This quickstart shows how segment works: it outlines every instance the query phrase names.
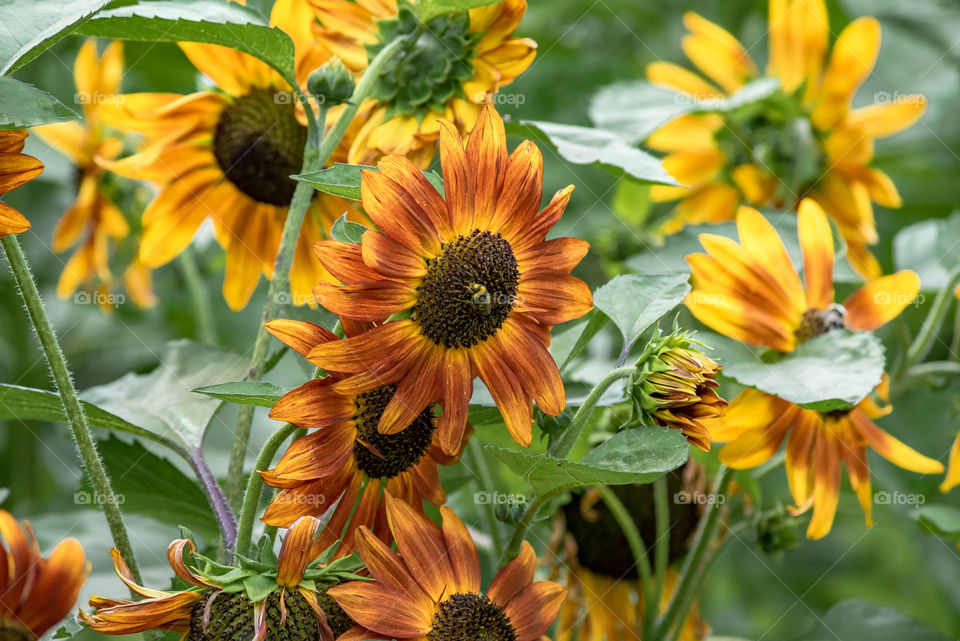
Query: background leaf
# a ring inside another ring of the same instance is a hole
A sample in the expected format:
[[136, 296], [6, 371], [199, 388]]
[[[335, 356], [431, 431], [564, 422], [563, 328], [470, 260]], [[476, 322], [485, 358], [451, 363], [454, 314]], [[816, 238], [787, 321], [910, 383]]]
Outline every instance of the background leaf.
[[212, 397], [220, 400], [243, 405], [251, 405], [265, 407], [272, 407], [288, 391], [272, 383], [260, 381], [239, 381], [195, 388], [194, 392]]
[[426, 22], [435, 17], [448, 13], [463, 11], [478, 7], [494, 4], [499, 0], [420, 0], [416, 6], [417, 12], [422, 21]]
[[[292, 176], [295, 180], [307, 183], [319, 191], [358, 201], [361, 199], [362, 170], [378, 171], [376, 166], [335, 163], [333, 167], [326, 168]], [[442, 177], [436, 172], [431, 170], [423, 172], [425, 176], [442, 196]]]
[[618, 276], [599, 288], [594, 295], [594, 305], [608, 316], [619, 329], [624, 339], [623, 353], [627, 352], [640, 335], [659, 319], [681, 303], [690, 289], [686, 274], [650, 274], [638, 275], [630, 274]]
[[945, 219], [926, 220], [900, 230], [894, 238], [894, 261], [897, 269], [913, 269], [921, 278], [921, 290], [937, 290], [947, 286], [950, 275], [960, 264], [960, 248], [956, 242], [960, 235], [960, 209]]
[[924, 623], [893, 609], [854, 599], [837, 604], [826, 612], [817, 622], [812, 629], [798, 637], [796, 641], [905, 641], [947, 641], [948, 638]]
[[[109, 0], [4, 0], [0, 5], [0, 75], [9, 74], [24, 66], [69, 34], [93, 14], [108, 4]], [[7, 89], [0, 89], [1, 96]]]
[[0, 77], [0, 129], [18, 129], [38, 125], [77, 119], [77, 114], [48, 93], [9, 77]]

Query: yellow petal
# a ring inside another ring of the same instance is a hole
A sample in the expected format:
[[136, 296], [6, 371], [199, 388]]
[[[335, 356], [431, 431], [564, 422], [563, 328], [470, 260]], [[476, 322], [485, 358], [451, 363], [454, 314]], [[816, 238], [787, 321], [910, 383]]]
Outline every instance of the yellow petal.
[[906, 306], [913, 302], [920, 288], [920, 280], [917, 274], [910, 270], [903, 270], [897, 273], [885, 276], [873, 280], [855, 292], [844, 302], [850, 327], [857, 330], [871, 331], [885, 324], [900, 314]]
[[651, 83], [684, 92], [698, 99], [723, 98], [723, 93], [713, 85], [696, 74], [676, 64], [660, 61], [649, 64], [646, 68], [646, 76]]
[[753, 164], [743, 164], [734, 168], [731, 173], [733, 180], [751, 206], [760, 207], [768, 203], [775, 195], [778, 183], [777, 177], [763, 167]]
[[686, 114], [670, 121], [662, 126], [650, 135], [644, 144], [655, 151], [669, 152], [684, 151], [693, 152], [697, 151], [702, 152], [716, 149], [715, 133], [723, 127], [723, 118], [718, 114]]
[[734, 92], [757, 73], [756, 68], [745, 49], [735, 37], [723, 28], [691, 11], [684, 13], [684, 25], [692, 32], [682, 39], [682, 48], [689, 59], [706, 75], [730, 93]]
[[940, 492], [947, 492], [958, 485], [960, 485], [960, 431], [958, 434], [951, 448], [949, 456], [947, 472], [943, 481], [940, 486]]
[[890, 136], [910, 127], [918, 121], [926, 111], [927, 103], [926, 99], [923, 95], [913, 94], [904, 96], [897, 95], [892, 102], [872, 105], [852, 110], [847, 118], [846, 125], [860, 129], [870, 136], [876, 138], [880, 138]]
[[871, 17], [861, 17], [850, 23], [842, 32], [835, 43], [824, 77], [819, 97], [812, 116], [812, 122], [818, 129], [825, 130], [831, 128], [846, 116], [851, 100], [860, 85], [873, 69], [880, 46], [881, 29], [878, 21]]
[[825, 213], [813, 199], [804, 199], [800, 204], [798, 210], [798, 232], [803, 258], [803, 268], [808, 307], [824, 310], [834, 302], [833, 274], [834, 260], [834, 249], [832, 232]]

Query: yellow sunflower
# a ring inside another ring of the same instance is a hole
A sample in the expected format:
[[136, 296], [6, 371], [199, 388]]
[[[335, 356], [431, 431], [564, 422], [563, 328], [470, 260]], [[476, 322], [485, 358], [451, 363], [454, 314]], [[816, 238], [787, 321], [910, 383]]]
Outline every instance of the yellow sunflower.
[[[405, 155], [422, 168], [428, 165], [434, 154], [440, 120], [451, 121], [464, 136], [473, 129], [484, 104], [490, 103], [498, 90], [511, 82], [528, 68], [536, 55], [536, 44], [532, 39], [512, 37], [526, 10], [527, 0], [504, 0], [497, 3], [473, 9], [468, 14], [440, 16], [427, 24], [421, 37], [383, 73], [373, 99], [366, 102], [361, 109], [363, 124], [350, 144], [349, 163], [372, 164], [387, 154]], [[409, 11], [399, 10], [397, 0], [310, 0], [319, 22], [315, 27], [318, 39], [355, 72], [362, 72], [372, 57], [389, 38], [418, 29], [417, 21]]]
[[[689, 223], [714, 223], [732, 219], [740, 203], [793, 209], [805, 196], [814, 199], [833, 217], [849, 247], [852, 265], [867, 278], [878, 277], [882, 271], [867, 247], [878, 242], [872, 203], [891, 208], [899, 207], [902, 201], [890, 177], [871, 165], [875, 139], [890, 136], [913, 125], [925, 112], [926, 100], [922, 95], [891, 95], [889, 100], [853, 110], [851, 103], [859, 87], [873, 69], [880, 46], [880, 24], [872, 17], [856, 18], [839, 34], [827, 58], [829, 26], [824, 0], [771, 0], [769, 4], [769, 63], [766, 74], [779, 80], [781, 88], [765, 101], [763, 113], [752, 111], [682, 115], [653, 133], [646, 142], [651, 148], [667, 153], [663, 166], [687, 188], [653, 186], [651, 193], [655, 201], [680, 200], [666, 229], [670, 233]], [[690, 33], [681, 42], [686, 56], [706, 78], [673, 63], [655, 62], [647, 67], [648, 80], [702, 99], [720, 98], [735, 92], [762, 75], [744, 47], [728, 31], [690, 11], [683, 18]]]
[[[849, 296], [842, 306], [834, 303], [833, 276], [833, 240], [827, 217], [817, 203], [807, 199], [799, 205], [798, 233], [802, 252], [804, 281], [799, 277], [776, 230], [758, 211], [743, 206], [736, 216], [740, 241], [704, 233], [699, 237], [707, 253], [687, 256], [692, 269], [693, 289], [685, 302], [693, 314], [711, 329], [738, 340], [788, 353], [806, 340], [838, 328], [873, 330], [897, 316], [916, 296], [920, 283], [916, 273], [906, 270], [874, 280]], [[846, 464], [851, 483], [870, 523], [872, 501], [866, 446], [900, 467], [920, 473], [942, 473], [941, 463], [921, 455], [875, 425], [872, 421], [893, 411], [887, 403], [887, 377], [875, 390], [876, 400], [867, 396], [855, 408], [822, 413], [802, 408], [780, 398], [748, 388], [731, 401], [722, 419], [705, 419], [712, 440], [729, 443], [720, 452], [720, 461], [736, 469], [757, 467], [774, 455], [786, 438], [786, 469], [797, 513], [814, 508], [806, 536], [820, 539], [830, 531], [838, 500], [842, 462]]]
[[[151, 269], [167, 263], [189, 244], [199, 226], [209, 217], [217, 240], [228, 252], [223, 292], [230, 309], [243, 309], [256, 287], [261, 273], [271, 279], [287, 209], [296, 184], [289, 176], [300, 172], [307, 131], [297, 114], [299, 100], [278, 73], [259, 60], [238, 51], [215, 45], [181, 42], [180, 47], [198, 70], [207, 75], [217, 88], [186, 95], [150, 93], [122, 95], [114, 108], [104, 110], [103, 119], [119, 129], [136, 132], [144, 136], [144, 150], [107, 166], [123, 176], [155, 182], [159, 191], [144, 213], [139, 260]], [[360, 222], [364, 220], [348, 200], [317, 192], [308, 211], [296, 246], [290, 278], [294, 304], [315, 304], [310, 291], [315, 282], [331, 279], [312, 257], [310, 245], [326, 237], [334, 220], [347, 211]], [[272, 9], [271, 22], [294, 38], [298, 78], [304, 84], [309, 71], [329, 59], [329, 54], [305, 28], [313, 18], [309, 7], [300, 0], [278, 0]]]
[[29, 523], [21, 525], [7, 512], [0, 509], [0, 639], [7, 641], [36, 641], [71, 612], [77, 600], [80, 590], [90, 573], [90, 565], [87, 561], [83, 549], [75, 539], [67, 539], [59, 543], [47, 558], [42, 556]]
[[348, 320], [381, 322], [393, 314], [408, 314], [405, 319], [382, 323], [362, 334], [313, 346], [306, 358], [323, 369], [353, 374], [332, 386], [339, 393], [363, 393], [383, 385], [398, 385], [379, 420], [379, 432], [389, 435], [405, 429], [427, 407], [438, 400], [443, 408], [436, 431], [444, 453], [457, 453], [464, 434], [473, 378], [479, 374], [499, 407], [512, 438], [527, 447], [532, 439], [532, 398], [544, 412], [555, 416], [565, 407], [565, 394], [558, 368], [547, 350], [552, 326], [582, 316], [593, 307], [588, 285], [569, 274], [589, 249], [586, 241], [570, 238], [545, 239], [546, 234], [560, 218], [573, 187], [563, 188], [539, 214], [542, 185], [542, 158], [536, 146], [527, 140], [508, 156], [503, 122], [494, 109], [486, 106], [466, 146], [450, 123], [441, 122], [440, 148], [446, 197], [441, 197], [417, 167], [406, 157], [390, 156], [379, 162], [379, 172], [365, 171], [362, 178], [363, 207], [381, 231], [367, 230], [360, 245], [331, 241], [316, 244], [321, 263], [344, 284], [320, 283], [315, 294], [328, 310]]
[[[57, 285], [57, 293], [60, 298], [67, 298], [80, 286], [93, 290], [98, 281], [102, 291], [110, 291], [114, 280], [109, 267], [109, 244], [127, 238], [131, 229], [123, 214], [104, 192], [101, 181], [103, 170], [96, 159], [112, 160], [122, 152], [122, 141], [104, 134], [99, 115], [101, 105], [116, 100], [119, 92], [123, 67], [122, 42], [114, 41], [98, 56], [96, 39], [89, 39], [81, 47], [74, 64], [74, 78], [78, 100], [83, 107], [84, 125], [74, 121], [55, 123], [34, 128], [34, 132], [44, 141], [70, 159], [77, 167], [77, 198], [59, 221], [53, 235], [53, 250], [61, 253], [79, 242], [79, 246], [65, 266]], [[122, 279], [134, 303], [141, 307], [152, 306], [156, 300], [152, 290], [150, 271], [138, 260], [128, 266]]]
[[[111, 550], [116, 573], [128, 587], [143, 598], [138, 601], [92, 596], [89, 603], [94, 613], [80, 612], [79, 619], [95, 631], [110, 635], [126, 635], [152, 630], [180, 632], [186, 641], [202, 641], [206, 639], [252, 639], [256, 641], [289, 641], [306, 639], [331, 641], [355, 624], [326, 593], [335, 575], [318, 568], [313, 546], [321, 524], [317, 519], [304, 518], [297, 521], [284, 537], [275, 570], [265, 571], [261, 565], [254, 571], [241, 567], [232, 569], [212, 562], [196, 553], [194, 543], [188, 539], [177, 539], [168, 546], [167, 556], [174, 574], [192, 587], [176, 592], [156, 590], [141, 586], [134, 581], [127, 565], [115, 548]], [[258, 582], [274, 588], [262, 590], [258, 601], [252, 601], [244, 579], [259, 573], [263, 580]]]
[[437, 639], [447, 641], [538, 641], [554, 621], [565, 595], [564, 587], [551, 581], [533, 581], [536, 564], [535, 552], [528, 542], [523, 543], [520, 554], [500, 570], [484, 594], [481, 590], [480, 564], [476, 548], [466, 527], [448, 507], [441, 507], [442, 527], [438, 525], [403, 502], [387, 495], [386, 506], [390, 527], [397, 544], [399, 555], [366, 528], [358, 530], [356, 546], [374, 581], [353, 581], [333, 588], [328, 592], [358, 625], [340, 637], [340, 641]]
[[[300, 427], [321, 429], [294, 441], [273, 470], [259, 472], [267, 484], [282, 489], [266, 510], [262, 520], [271, 525], [287, 527], [298, 518], [306, 515], [321, 516], [336, 505], [316, 545], [320, 551], [327, 548], [343, 537], [337, 556], [353, 552], [353, 532], [361, 525], [369, 527], [384, 541], [389, 535], [382, 496], [390, 493], [422, 511], [424, 499], [439, 507], [447, 501], [438, 476], [438, 464], [451, 465], [458, 460], [469, 436], [470, 426], [455, 455], [447, 455], [440, 449], [432, 407], [425, 408], [401, 433], [381, 435], [377, 430], [380, 415], [395, 393], [395, 386], [386, 385], [358, 394], [338, 394], [332, 387], [345, 376], [329, 371], [330, 377], [309, 381], [283, 396], [270, 411], [271, 418], [291, 423]], [[340, 339], [328, 331], [312, 323], [281, 319], [269, 322], [266, 327], [276, 337], [306, 357], [316, 345]]]
[[[22, 153], [25, 138], [30, 134], [24, 130], [0, 130], [0, 195], [5, 194], [38, 176], [43, 171], [44, 165], [34, 157]], [[17, 210], [0, 201], [0, 237], [24, 232], [31, 226], [28, 220]]]

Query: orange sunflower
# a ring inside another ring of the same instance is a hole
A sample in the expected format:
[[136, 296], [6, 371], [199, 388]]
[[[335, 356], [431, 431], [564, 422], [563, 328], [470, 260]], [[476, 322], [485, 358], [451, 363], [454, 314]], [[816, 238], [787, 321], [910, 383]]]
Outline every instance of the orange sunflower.
[[[101, 105], [116, 100], [119, 92], [123, 65], [122, 42], [114, 41], [98, 56], [96, 39], [88, 39], [80, 48], [74, 64], [74, 78], [78, 98], [83, 108], [84, 124], [73, 121], [55, 123], [34, 128], [34, 132], [48, 144], [69, 158], [77, 166], [78, 192], [76, 200], [62, 216], [53, 234], [53, 250], [61, 253], [80, 241], [80, 245], [64, 267], [57, 285], [57, 293], [60, 298], [67, 298], [80, 286], [91, 289], [98, 280], [105, 292], [110, 289], [113, 279], [109, 266], [109, 242], [120, 242], [130, 234], [130, 227], [123, 214], [105, 193], [102, 183], [103, 171], [96, 158], [112, 160], [122, 152], [122, 143], [119, 139], [103, 135], [99, 114]], [[152, 306], [156, 300], [152, 290], [150, 270], [135, 260], [126, 270], [123, 281], [134, 303], [141, 307]]]
[[[272, 278], [275, 259], [295, 182], [289, 176], [300, 172], [308, 129], [299, 121], [293, 90], [277, 73], [260, 60], [223, 46], [181, 42], [180, 47], [197, 69], [210, 78], [220, 91], [205, 90], [189, 95], [147, 93], [122, 95], [115, 107], [104, 111], [104, 119], [117, 128], [144, 135], [144, 150], [134, 155], [106, 165], [112, 170], [127, 177], [155, 182], [159, 191], [144, 213], [139, 259], [151, 269], [167, 263], [188, 246], [200, 224], [210, 218], [216, 239], [228, 252], [223, 292], [230, 309], [243, 309], [256, 287], [261, 273]], [[295, 251], [290, 277], [294, 304], [315, 304], [309, 290], [318, 281], [331, 279], [313, 259], [309, 245], [325, 237], [334, 221], [346, 211], [361, 222], [365, 221], [347, 200], [317, 192], [308, 210]], [[304, 84], [309, 71], [329, 59], [329, 54], [304, 27], [313, 19], [310, 9], [302, 0], [280, 0], [274, 4], [270, 23], [284, 30], [295, 42], [297, 76]]]
[[[426, 24], [422, 34], [382, 75], [380, 86], [372, 99], [363, 104], [364, 122], [350, 146], [349, 163], [371, 164], [388, 154], [406, 155], [419, 167], [426, 167], [433, 157], [441, 119], [453, 123], [463, 135], [473, 129], [484, 104], [490, 103], [498, 90], [511, 82], [528, 68], [536, 55], [536, 41], [512, 36], [526, 12], [527, 0], [504, 0], [465, 13], [440, 16]], [[391, 38], [420, 28], [412, 12], [399, 10], [397, 0], [310, 0], [318, 19], [315, 29], [318, 39], [354, 71], [360, 73], [383, 44]]]
[[[336, 581], [335, 575], [318, 568], [312, 544], [321, 525], [317, 519], [305, 518], [297, 521], [284, 537], [275, 570], [265, 571], [259, 564], [255, 571], [245, 568], [229, 568], [213, 563], [196, 553], [194, 543], [188, 539], [177, 539], [168, 546], [167, 556], [174, 573], [191, 587], [186, 590], [171, 592], [146, 588], [134, 582], [127, 565], [115, 548], [111, 550], [116, 572], [122, 581], [144, 599], [134, 601], [93, 596], [88, 604], [96, 611], [90, 614], [80, 611], [80, 620], [95, 631], [110, 635], [126, 635], [152, 630], [163, 630], [183, 633], [183, 638], [192, 641], [207, 639], [240, 638], [277, 641], [311, 639], [319, 641], [331, 641], [355, 624], [326, 593], [331, 580]], [[260, 574], [259, 597], [253, 602], [244, 579]], [[205, 572], [188, 565], [191, 558]]]
[[[906, 270], [874, 280], [847, 298], [842, 306], [833, 303], [833, 239], [826, 215], [813, 200], [800, 202], [798, 226], [804, 267], [802, 283], [775, 228], [758, 212], [744, 206], [736, 216], [740, 243], [724, 237], [702, 233], [699, 239], [708, 253], [687, 256], [693, 272], [693, 288], [685, 304], [702, 323], [729, 337], [788, 353], [804, 341], [838, 328], [871, 331], [897, 316], [916, 296], [920, 283], [916, 273]], [[876, 398], [866, 397], [854, 409], [822, 412], [806, 409], [761, 391], [746, 389], [730, 403], [723, 418], [706, 420], [712, 441], [729, 442], [720, 452], [720, 461], [739, 470], [759, 466], [777, 452], [786, 438], [786, 470], [797, 513], [814, 508], [806, 536], [817, 539], [830, 532], [838, 501], [842, 462], [846, 464], [852, 485], [870, 524], [872, 501], [866, 446], [898, 466], [920, 473], [942, 473], [941, 463], [921, 455], [881, 429], [872, 421], [893, 411], [887, 403], [888, 389], [886, 377], [875, 390]]]
[[480, 566], [476, 548], [466, 527], [448, 507], [441, 507], [442, 527], [417, 512], [407, 504], [388, 495], [386, 502], [390, 526], [399, 551], [399, 555], [366, 528], [358, 530], [356, 546], [374, 581], [350, 582], [330, 589], [329, 593], [358, 625], [340, 637], [341, 641], [357, 641], [392, 638], [401, 641], [427, 638], [451, 641], [472, 641], [477, 638], [495, 641], [537, 641], [554, 621], [566, 592], [561, 585], [548, 581], [533, 581], [536, 564], [535, 552], [528, 542], [524, 542], [520, 554], [500, 570], [484, 595], [480, 589]]
[[[816, 200], [834, 219], [848, 245], [853, 266], [869, 279], [880, 275], [880, 266], [867, 248], [878, 241], [871, 201], [889, 208], [901, 207], [900, 197], [890, 177], [872, 166], [875, 139], [895, 134], [913, 125], [925, 113], [926, 99], [921, 95], [886, 94], [887, 100], [853, 110], [851, 104], [860, 85], [871, 73], [879, 51], [881, 27], [874, 17], [854, 19], [838, 36], [827, 59], [829, 28], [828, 14], [824, 0], [769, 0], [769, 64], [765, 75], [778, 79], [781, 88], [764, 101], [761, 115], [752, 107], [725, 113], [686, 114], [666, 124], [646, 140], [649, 147], [667, 153], [663, 166], [687, 188], [653, 186], [651, 194], [656, 201], [680, 200], [666, 230], [673, 232], [687, 223], [721, 222], [733, 218], [740, 202], [762, 207], [794, 208], [804, 196]], [[690, 32], [681, 43], [688, 58], [707, 78], [668, 62], [654, 62], [647, 67], [648, 80], [701, 99], [713, 99], [732, 94], [762, 75], [741, 43], [725, 29], [689, 11], [683, 21]]]
[[[439, 506], [447, 501], [439, 480], [437, 464], [450, 465], [458, 460], [469, 435], [470, 429], [453, 455], [444, 454], [439, 445], [432, 408], [426, 408], [397, 434], [380, 434], [377, 430], [379, 418], [395, 393], [396, 385], [382, 385], [361, 393], [338, 394], [334, 388], [345, 376], [331, 371], [327, 378], [311, 380], [283, 396], [269, 413], [272, 418], [302, 427], [320, 429], [295, 441], [284, 454], [274, 469], [260, 472], [266, 484], [282, 489], [267, 509], [262, 520], [271, 525], [286, 527], [303, 515], [321, 516], [335, 505], [327, 525], [316, 544], [316, 549], [324, 550], [343, 537], [338, 556], [353, 552], [353, 531], [361, 525], [371, 527], [384, 541], [389, 535], [382, 497], [386, 491], [422, 511], [423, 499]], [[339, 340], [334, 334], [312, 323], [280, 319], [266, 324], [272, 334], [304, 356], [318, 345]]]
[[58, 544], [48, 557], [42, 557], [29, 522], [22, 526], [6, 511], [0, 509], [0, 639], [12, 641], [36, 641], [70, 613], [77, 600], [80, 590], [90, 573], [90, 565], [86, 560], [83, 548], [74, 538], [66, 539]]
[[458, 453], [464, 433], [473, 378], [478, 374], [490, 391], [514, 440], [527, 447], [532, 440], [532, 398], [547, 414], [556, 415], [565, 407], [565, 393], [557, 366], [547, 350], [551, 326], [580, 317], [591, 309], [593, 296], [585, 283], [569, 274], [588, 250], [587, 242], [572, 238], [544, 239], [547, 232], [558, 221], [570, 197], [572, 186], [559, 191], [542, 211], [537, 211], [541, 200], [542, 158], [535, 144], [527, 140], [508, 156], [503, 122], [492, 107], [487, 106], [465, 146], [450, 123], [441, 122], [440, 150], [446, 198], [442, 197], [408, 158], [393, 155], [379, 162], [379, 172], [363, 171], [362, 197], [365, 210], [381, 231], [368, 230], [359, 245], [326, 240], [315, 245], [322, 264], [345, 285], [321, 283], [314, 292], [328, 310], [350, 320], [379, 322], [392, 315], [407, 314], [405, 319], [385, 322], [360, 335], [315, 345], [306, 357], [324, 370], [354, 374], [335, 384], [336, 392], [362, 393], [383, 385], [398, 385], [379, 422], [380, 434], [395, 434], [410, 425], [425, 408], [438, 400], [443, 408], [436, 431], [444, 453]]
[[[42, 163], [34, 157], [21, 153], [24, 146], [24, 140], [29, 134], [24, 130], [0, 130], [0, 195], [5, 194], [38, 176], [42, 172], [44, 167]], [[31, 226], [28, 220], [19, 212], [10, 206], [0, 202], [0, 237], [24, 232]]]

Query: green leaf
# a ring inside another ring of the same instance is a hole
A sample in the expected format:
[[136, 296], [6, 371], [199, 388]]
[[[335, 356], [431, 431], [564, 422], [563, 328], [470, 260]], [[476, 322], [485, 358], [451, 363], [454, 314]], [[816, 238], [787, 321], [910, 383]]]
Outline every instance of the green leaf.
[[563, 324], [554, 328], [549, 351], [559, 365], [562, 374], [568, 365], [574, 360], [590, 341], [603, 327], [608, 322], [608, 317], [594, 309], [584, 316], [574, 321]]
[[0, 129], [19, 129], [39, 125], [76, 119], [78, 115], [47, 92], [9, 77], [0, 77]]
[[[291, 176], [295, 180], [309, 184], [316, 190], [352, 200], [361, 200], [362, 170], [378, 171], [376, 167], [372, 166], [335, 163], [333, 167]], [[434, 171], [424, 171], [424, 175], [438, 191], [442, 196], [443, 192], [442, 177]]]
[[956, 247], [956, 238], [960, 237], [960, 209], [947, 218], [926, 220], [904, 228], [897, 233], [893, 241], [894, 261], [897, 269], [912, 269], [919, 275], [922, 289], [930, 291], [942, 289], [948, 285], [950, 275], [960, 264], [960, 248]]
[[619, 82], [601, 89], [592, 97], [589, 108], [589, 115], [594, 124], [617, 134], [629, 143], [641, 142], [662, 125], [683, 114], [698, 112], [724, 112], [766, 98], [779, 88], [779, 81], [774, 78], [764, 78], [747, 84], [729, 98], [710, 100], [697, 100], [685, 93], [657, 86], [645, 81]]
[[247, 596], [252, 602], [256, 603], [264, 600], [272, 593], [279, 588], [274, 578], [258, 574], [245, 578], [244, 585]]
[[910, 617], [894, 609], [872, 604], [858, 599], [854, 599], [839, 603], [826, 612], [822, 617], [818, 617], [814, 626], [795, 640], [797, 641], [949, 641], [946, 637], [925, 623]]
[[[68, 419], [58, 394], [49, 391], [6, 384], [0, 384], [0, 420], [38, 420], [61, 423], [67, 423]], [[174, 444], [166, 438], [143, 429], [125, 420], [86, 401], [81, 401], [86, 416], [91, 426], [128, 433], [160, 442], [168, 446]]]
[[620, 136], [607, 130], [556, 123], [533, 121], [523, 121], [508, 126], [508, 133], [533, 139], [550, 145], [566, 160], [575, 164], [599, 166], [619, 176], [624, 176], [637, 182], [670, 185], [680, 185], [664, 169], [660, 159], [632, 146]]
[[955, 541], [960, 541], [960, 510], [955, 506], [931, 504], [921, 506], [912, 512], [910, 516], [926, 530], [931, 534]]
[[363, 235], [368, 229], [363, 225], [346, 220], [347, 214], [343, 213], [334, 223], [331, 230], [331, 236], [334, 240], [357, 244], [361, 242]]
[[289, 391], [269, 382], [239, 381], [195, 388], [193, 392], [206, 395], [220, 400], [242, 405], [250, 405], [264, 407], [273, 407], [280, 398]]
[[502, 461], [509, 469], [523, 478], [540, 497], [545, 496], [560, 490], [595, 484], [617, 485], [632, 483], [648, 483], [683, 464], [687, 460], [689, 445], [679, 431], [662, 428], [644, 427], [619, 432], [589, 453], [578, 463], [523, 451], [507, 450], [495, 445], [489, 445], [485, 448]]
[[[0, 75], [7, 75], [26, 65], [61, 39], [69, 34], [109, 2], [109, 0], [4, 0], [0, 5], [0, 63]], [[6, 90], [0, 90], [1, 95]]]
[[157, 368], [148, 374], [140, 375], [129, 373], [113, 382], [86, 390], [81, 396], [88, 401], [140, 427], [183, 446], [192, 451], [201, 446], [206, 428], [220, 404], [217, 399], [192, 392], [195, 388], [234, 381], [243, 377], [247, 369], [247, 359], [242, 356], [188, 340], [179, 340], [167, 344], [162, 351]]
[[[100, 441], [97, 446], [124, 512], [137, 513], [174, 526], [181, 525], [201, 534], [208, 540], [215, 540], [219, 538], [218, 526], [204, 493], [196, 483], [168, 460], [148, 450], [139, 441], [125, 442], [112, 435], [109, 439]], [[88, 503], [93, 503], [90, 499], [94, 493], [87, 479], [77, 497], [85, 497]]]
[[636, 275], [630, 274], [618, 276], [599, 288], [594, 295], [594, 305], [610, 318], [619, 329], [624, 338], [624, 353], [626, 353], [643, 332], [659, 319], [681, 303], [690, 289], [686, 274], [654, 274]]
[[499, 0], [420, 0], [416, 6], [416, 10], [422, 22], [427, 22], [436, 17], [444, 14], [469, 10], [473, 8], [494, 4]]
[[262, 16], [254, 10], [236, 3], [227, 3], [220, 0], [155, 0], [104, 11], [82, 25], [80, 29], [83, 34], [110, 38], [156, 42], [198, 42], [225, 46], [252, 55], [277, 70], [291, 86], [297, 86], [294, 70], [294, 44], [281, 29], [269, 26]]
[[872, 333], [837, 329], [804, 342], [792, 352], [770, 362], [750, 348], [738, 342], [715, 334], [705, 333], [697, 337], [716, 351], [711, 355], [723, 366], [722, 374], [744, 385], [772, 394], [806, 408], [824, 412], [851, 408], [870, 393], [880, 382], [884, 368], [884, 347]]

